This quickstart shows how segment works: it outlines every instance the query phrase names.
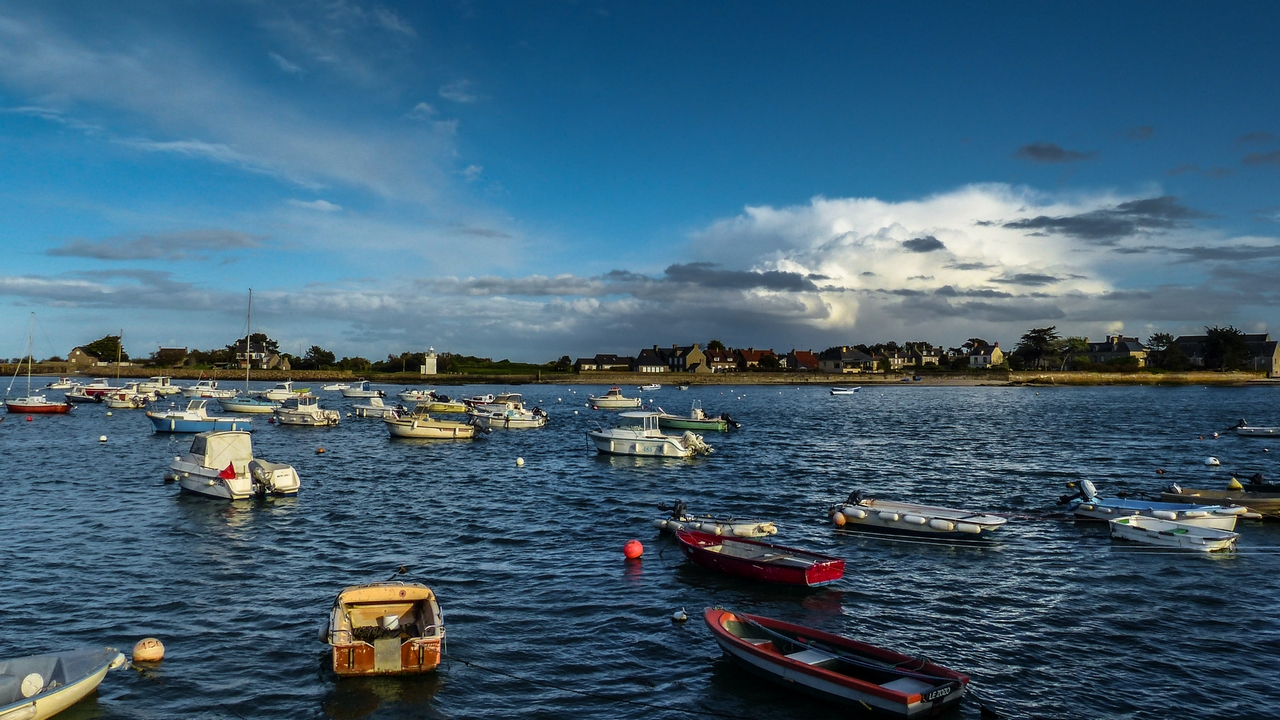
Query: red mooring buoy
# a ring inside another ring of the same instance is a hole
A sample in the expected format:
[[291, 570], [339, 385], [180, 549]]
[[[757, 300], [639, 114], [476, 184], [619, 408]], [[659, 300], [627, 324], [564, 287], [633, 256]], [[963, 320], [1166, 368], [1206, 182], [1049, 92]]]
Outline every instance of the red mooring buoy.
[[638, 540], [632, 539], [625, 544], [623, 550], [624, 554], [627, 559], [635, 559], [640, 557], [643, 553], [644, 549], [642, 544]]

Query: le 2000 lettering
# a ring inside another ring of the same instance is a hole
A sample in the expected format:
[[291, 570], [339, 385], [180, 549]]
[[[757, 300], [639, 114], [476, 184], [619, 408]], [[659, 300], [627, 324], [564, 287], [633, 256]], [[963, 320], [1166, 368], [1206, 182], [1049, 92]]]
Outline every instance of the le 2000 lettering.
[[929, 693], [926, 697], [927, 700], [933, 700], [948, 695], [951, 691], [951, 687], [944, 687]]

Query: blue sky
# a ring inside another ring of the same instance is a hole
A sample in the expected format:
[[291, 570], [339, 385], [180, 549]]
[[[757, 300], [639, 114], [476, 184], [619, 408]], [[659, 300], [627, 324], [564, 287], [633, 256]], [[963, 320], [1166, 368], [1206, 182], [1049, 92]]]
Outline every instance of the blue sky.
[[28, 312], [40, 318], [35, 354], [46, 357], [121, 328], [134, 355], [164, 346], [216, 347], [242, 333], [246, 291], [255, 289], [255, 324], [294, 352], [312, 344], [367, 358], [418, 347], [528, 360], [710, 340], [784, 350], [896, 339], [955, 345], [974, 335], [1012, 345], [1029, 327], [1053, 324], [1070, 334], [1192, 332], [1210, 323], [1266, 332], [1275, 321], [1280, 273], [1280, 99], [1269, 89], [1280, 68], [1274, 35], [1280, 12], [1273, 4], [1113, 3], [1032, 4], [520, 3], [0, 3], [0, 328], [0, 356], [21, 353]]

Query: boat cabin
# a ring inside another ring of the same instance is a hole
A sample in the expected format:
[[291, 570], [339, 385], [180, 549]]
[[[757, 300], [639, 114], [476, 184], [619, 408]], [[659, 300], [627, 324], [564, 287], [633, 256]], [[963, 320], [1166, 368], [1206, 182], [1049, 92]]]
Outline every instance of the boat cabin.
[[659, 425], [659, 413], [643, 411], [625, 412], [619, 414], [619, 426], [624, 427], [641, 429], [646, 436], [662, 436]]
[[287, 399], [282, 403], [281, 408], [287, 410], [305, 410], [318, 408], [318, 404], [319, 398], [312, 396], [296, 396]]
[[347, 588], [337, 598], [331, 613], [326, 640], [332, 647], [332, 668], [340, 676], [418, 673], [434, 670], [439, 664], [445, 632], [441, 612], [433, 590], [416, 583], [388, 582]]
[[246, 474], [248, 463], [253, 460], [251, 437], [249, 433], [244, 431], [216, 431], [195, 434], [188, 454], [193, 456], [194, 462], [202, 467], [219, 470], [225, 469], [230, 464], [238, 475]]

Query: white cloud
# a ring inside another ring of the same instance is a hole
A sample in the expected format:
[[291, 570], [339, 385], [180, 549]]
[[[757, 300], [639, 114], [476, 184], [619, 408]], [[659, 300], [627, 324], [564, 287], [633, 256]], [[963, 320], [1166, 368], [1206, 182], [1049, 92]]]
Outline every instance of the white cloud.
[[426, 120], [437, 114], [437, 110], [432, 106], [425, 102], [419, 102], [407, 115], [409, 118], [419, 120]]
[[305, 201], [294, 199], [290, 199], [286, 202], [296, 207], [304, 208], [328, 213], [342, 210], [341, 206], [322, 199], [318, 199], [313, 201]]
[[270, 52], [269, 56], [283, 72], [291, 74], [300, 74], [303, 72], [301, 67], [285, 58], [279, 54], [274, 52]]
[[456, 102], [466, 104], [475, 102], [480, 98], [471, 90], [472, 84], [469, 80], [462, 79], [448, 83], [440, 87], [438, 92], [441, 97]]
[[483, 168], [482, 166], [471, 164], [463, 170], [463, 175], [467, 182], [474, 182], [482, 178]]

